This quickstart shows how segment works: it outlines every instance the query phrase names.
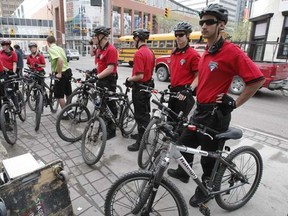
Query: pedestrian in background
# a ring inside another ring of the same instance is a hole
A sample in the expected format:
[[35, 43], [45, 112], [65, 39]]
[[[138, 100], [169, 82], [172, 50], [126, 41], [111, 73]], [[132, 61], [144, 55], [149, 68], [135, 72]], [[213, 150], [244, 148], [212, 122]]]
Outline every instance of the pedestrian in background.
[[65, 100], [64, 96], [68, 97], [72, 92], [71, 82], [72, 72], [68, 65], [67, 60], [67, 58], [64, 49], [56, 45], [56, 40], [54, 36], [48, 36], [47, 39], [49, 57], [51, 60], [51, 64], [52, 72], [55, 73], [55, 77], [59, 80], [55, 82], [55, 94], [54, 92], [55, 98], [59, 98], [59, 103], [62, 109], [65, 105]]
[[17, 55], [17, 66], [16, 73], [17, 73], [19, 77], [23, 77], [23, 66], [24, 68], [23, 57], [24, 55], [22, 50], [21, 50], [19, 45], [17, 44], [13, 46], [15, 47], [14, 48]]
[[150, 120], [150, 103], [151, 93], [142, 91], [140, 90], [144, 88], [138, 85], [139, 84], [149, 86], [154, 88], [154, 80], [152, 79], [153, 71], [155, 64], [155, 58], [153, 53], [146, 44], [146, 40], [149, 38], [150, 32], [145, 29], [138, 29], [133, 32], [133, 38], [135, 46], [138, 49], [134, 55], [133, 64], [132, 76], [126, 79], [125, 85], [128, 87], [132, 87], [132, 100], [134, 107], [134, 114], [138, 129], [138, 134], [136, 138], [136, 142], [133, 144], [128, 146], [128, 151], [138, 151], [139, 149], [141, 140], [145, 130]]

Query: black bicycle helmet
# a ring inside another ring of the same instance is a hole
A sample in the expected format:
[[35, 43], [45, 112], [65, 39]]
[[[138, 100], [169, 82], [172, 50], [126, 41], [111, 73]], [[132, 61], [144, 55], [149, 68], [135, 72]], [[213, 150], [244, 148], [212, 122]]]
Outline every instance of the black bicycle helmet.
[[94, 32], [95, 35], [104, 34], [102, 35], [108, 36], [110, 33], [110, 29], [112, 28], [108, 28], [104, 26], [99, 26], [95, 28], [93, 32]]
[[1, 45], [11, 45], [11, 40], [9, 39], [3, 38], [1, 41]]
[[30, 42], [28, 46], [29, 48], [33, 47], [37, 47], [37, 43], [33, 42]]
[[205, 8], [201, 11], [199, 15], [201, 19], [204, 15], [212, 15], [216, 17], [218, 19], [216, 20], [224, 21], [226, 25], [228, 21], [228, 10], [223, 7], [222, 5], [216, 4], [211, 4]]
[[174, 28], [174, 32], [181, 31], [183, 31], [187, 33], [191, 33], [192, 31], [192, 27], [189, 23], [185, 22], [179, 22]]
[[133, 31], [133, 37], [134, 37], [138, 36], [141, 41], [144, 41], [148, 39], [150, 34], [150, 32], [146, 29], [137, 29]]

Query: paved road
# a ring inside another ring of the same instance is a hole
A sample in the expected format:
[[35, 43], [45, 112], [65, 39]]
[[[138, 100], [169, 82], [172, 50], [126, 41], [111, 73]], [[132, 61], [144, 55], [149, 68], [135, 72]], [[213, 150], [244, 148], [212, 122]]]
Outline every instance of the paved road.
[[[28, 110], [27, 121], [23, 123], [19, 121], [18, 125], [19, 129], [18, 134], [19, 138], [17, 142], [14, 146], [9, 146], [0, 133], [0, 141], [7, 150], [9, 157], [16, 156], [27, 152], [31, 152], [35, 158], [47, 163], [57, 159], [62, 159], [65, 164], [65, 168], [70, 174], [69, 189], [75, 215], [87, 216], [96, 215], [103, 215], [103, 206], [105, 197], [108, 189], [115, 180], [121, 175], [130, 171], [137, 170], [137, 153], [127, 151], [127, 146], [133, 143], [133, 140], [122, 137], [118, 130], [116, 137], [108, 141], [104, 154], [99, 163], [94, 166], [89, 167], [83, 161], [80, 149], [80, 142], [72, 143], [68, 143], [61, 140], [56, 133], [55, 122], [58, 114], [51, 114], [47, 108], [42, 118], [39, 132], [34, 132], [34, 113]], [[229, 141], [232, 150], [239, 146], [247, 145], [252, 146], [259, 150], [263, 158], [264, 166], [263, 178], [257, 192], [247, 205], [236, 211], [230, 213], [218, 207], [214, 200], [210, 201], [208, 205], [213, 215], [251, 216], [269, 216], [273, 215], [278, 216], [287, 215], [288, 211], [288, 185], [287, 181], [288, 175], [287, 171], [288, 157], [288, 140], [264, 133], [246, 128], [242, 128], [244, 132], [244, 136], [241, 140], [235, 141]], [[177, 180], [170, 178], [179, 188], [188, 202], [195, 189], [195, 185], [191, 180], [189, 184], [184, 184]], [[197, 174], [201, 175], [201, 168], [199, 164], [199, 158], [196, 158], [194, 167]], [[189, 207], [189, 211], [190, 215], [201, 215], [197, 209]], [[171, 167], [176, 167], [175, 163], [171, 162]]]

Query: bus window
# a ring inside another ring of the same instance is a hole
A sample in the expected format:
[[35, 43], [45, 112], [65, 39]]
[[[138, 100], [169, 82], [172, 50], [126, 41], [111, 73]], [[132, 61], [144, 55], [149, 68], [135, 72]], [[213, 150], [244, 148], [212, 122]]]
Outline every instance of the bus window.
[[157, 48], [158, 46], [158, 41], [153, 41], [152, 46], [152, 47]]
[[135, 47], [134, 42], [130, 42], [130, 48], [134, 48]]
[[173, 46], [173, 42], [174, 41], [170, 40], [166, 42], [166, 47], [168, 48], [172, 48]]
[[159, 46], [160, 48], [164, 48], [165, 46], [165, 41], [160, 41], [159, 43], [160, 45]]
[[147, 45], [150, 49], [152, 45], [152, 41], [147, 41]]

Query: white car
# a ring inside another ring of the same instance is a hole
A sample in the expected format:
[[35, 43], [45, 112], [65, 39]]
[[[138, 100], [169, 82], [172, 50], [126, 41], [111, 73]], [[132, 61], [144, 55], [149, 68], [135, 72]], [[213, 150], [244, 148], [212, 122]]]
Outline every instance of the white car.
[[79, 60], [79, 55], [80, 57], [78, 50], [74, 49], [67, 49], [66, 51], [67, 61], [73, 60], [74, 59]]

